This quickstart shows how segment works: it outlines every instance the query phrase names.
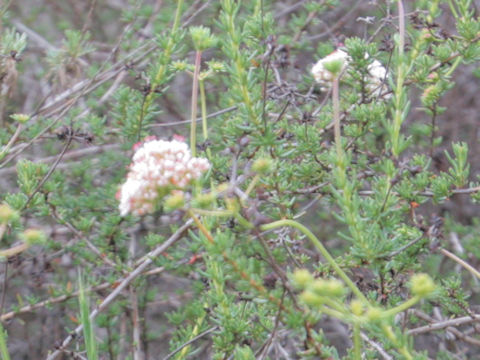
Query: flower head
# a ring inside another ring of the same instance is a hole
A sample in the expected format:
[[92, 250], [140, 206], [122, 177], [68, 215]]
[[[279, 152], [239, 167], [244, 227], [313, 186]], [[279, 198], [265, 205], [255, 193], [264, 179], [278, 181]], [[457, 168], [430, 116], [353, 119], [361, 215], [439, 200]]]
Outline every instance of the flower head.
[[339, 49], [333, 52], [329, 55], [319, 60], [313, 67], [311, 71], [317, 83], [321, 84], [321, 89], [325, 90], [332, 85], [331, 84], [336, 76], [339, 74], [332, 72], [332, 64], [340, 64], [339, 69], [337, 70], [343, 71], [348, 65], [350, 58], [346, 51]]
[[153, 211], [157, 202], [174, 190], [183, 190], [211, 167], [206, 159], [192, 157], [187, 144], [179, 140], [167, 141], [148, 138], [143, 144], [136, 146], [126, 181], [122, 186], [117, 195], [120, 202], [119, 209], [122, 216], [131, 213], [135, 215], [142, 215]]

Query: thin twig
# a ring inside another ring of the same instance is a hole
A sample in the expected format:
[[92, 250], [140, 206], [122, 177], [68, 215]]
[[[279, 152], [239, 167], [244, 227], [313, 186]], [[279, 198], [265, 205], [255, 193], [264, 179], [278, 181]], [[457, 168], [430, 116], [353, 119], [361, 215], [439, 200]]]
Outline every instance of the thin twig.
[[412, 240], [408, 243], [404, 245], [398, 249], [384, 256], [380, 256], [379, 258], [390, 259], [401, 253], [408, 248], [412, 246], [422, 239], [424, 236], [423, 234]]
[[[163, 127], [176, 126], [190, 123], [193, 121], [191, 120], [182, 120], [184, 121], [179, 121], [166, 123], [162, 123], [150, 124], [145, 127], [147, 128]], [[229, 112], [233, 111], [237, 109], [237, 106], [231, 106], [231, 107], [220, 110], [211, 114], [207, 115], [207, 119], [209, 119], [223, 114]], [[202, 121], [202, 117], [196, 118], [196, 122], [198, 122]]]
[[379, 344], [370, 339], [367, 335], [362, 332], [360, 334], [363, 340], [365, 341], [371, 346], [381, 355], [384, 360], [393, 360], [393, 357], [388, 354]]
[[451, 319], [431, 324], [412, 329], [406, 332], [409, 335], [415, 335], [433, 331], [441, 330], [452, 326], [456, 327], [467, 324], [480, 321], [480, 314], [475, 314], [471, 316], [460, 317], [462, 318]]
[[[454, 195], [466, 195], [475, 193], [480, 192], [480, 186], [476, 186], [476, 187], [460, 189], [454, 189], [450, 192]], [[428, 190], [420, 192], [419, 192], [413, 195], [415, 195], [429, 197], [434, 197], [435, 195], [432, 191]], [[359, 190], [358, 195], [364, 196], [368, 196], [376, 194], [375, 193], [375, 192], [371, 190]], [[398, 193], [394, 192], [393, 193], [393, 194], [398, 195]]]
[[455, 261], [467, 270], [473, 275], [479, 279], [480, 279], [480, 272], [477, 270], [472, 266], [454, 254], [443, 248], [442, 247], [439, 251], [444, 255]]
[[193, 77], [192, 91], [191, 100], [191, 128], [190, 145], [192, 156], [196, 156], [196, 120], [198, 104], [198, 88], [200, 68], [201, 66], [202, 51], [197, 50], [195, 56], [195, 65]]
[[[268, 353], [270, 347], [275, 337], [280, 323], [280, 319], [282, 311], [282, 307], [280, 306], [279, 305], [275, 319], [274, 327], [271, 334], [268, 339], [256, 353], [256, 354], [260, 353], [259, 360], [263, 360]], [[286, 289], [285, 288], [282, 294], [281, 303], [283, 304], [284, 299], [286, 291]]]
[[144, 360], [144, 353], [142, 347], [141, 335], [140, 324], [140, 317], [138, 303], [138, 298], [134, 286], [130, 285], [129, 288], [129, 297], [131, 310], [132, 328], [133, 352], [133, 360]]
[[65, 153], [70, 145], [73, 139], [73, 136], [68, 136], [68, 138], [62, 150], [57, 159], [54, 163], [50, 168], [47, 173], [43, 178], [35, 189], [29, 196], [22, 208], [22, 210], [26, 209], [28, 205], [36, 194], [38, 192], [53, 173], [55, 169], [63, 157]]
[[5, 301], [8, 284], [8, 261], [9, 260], [5, 261], [4, 280], [2, 291], [0, 306], [0, 314], [4, 313], [3, 312]]
[[[109, 150], [114, 150], [119, 148], [121, 146], [118, 144], [106, 144], [104, 145], [94, 146], [90, 146], [85, 148], [77, 149], [66, 152], [63, 157], [63, 161], [69, 160], [73, 160], [85, 156], [92, 155], [96, 155], [100, 154]], [[12, 166], [0, 170], [0, 177], [7, 175], [16, 174], [16, 166]], [[36, 164], [37, 163], [49, 163], [54, 161], [59, 157], [56, 155], [34, 160]], [[62, 165], [60, 164], [57, 168]]]

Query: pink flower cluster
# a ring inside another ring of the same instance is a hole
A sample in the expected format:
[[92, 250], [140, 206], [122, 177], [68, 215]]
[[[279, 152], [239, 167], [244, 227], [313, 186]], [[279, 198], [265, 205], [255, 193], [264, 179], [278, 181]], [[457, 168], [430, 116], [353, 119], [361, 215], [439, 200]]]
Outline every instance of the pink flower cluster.
[[211, 167], [207, 159], [192, 157], [187, 144], [179, 140], [168, 141], [147, 139], [142, 145], [134, 147], [135, 151], [126, 181], [116, 195], [120, 202], [119, 209], [122, 216], [131, 213], [135, 215], [141, 215], [154, 211], [155, 203], [173, 190], [183, 190], [193, 181]]

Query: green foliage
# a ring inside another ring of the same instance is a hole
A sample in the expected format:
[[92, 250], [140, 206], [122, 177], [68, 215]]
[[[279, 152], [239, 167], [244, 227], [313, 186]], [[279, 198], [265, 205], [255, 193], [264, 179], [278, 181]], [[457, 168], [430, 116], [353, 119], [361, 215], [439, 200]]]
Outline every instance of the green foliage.
[[11, 52], [15, 52], [17, 55], [21, 55], [21, 54], [25, 49], [27, 45], [27, 37], [25, 33], [21, 33], [17, 32], [14, 28], [9, 28], [4, 31], [0, 39], [0, 51], [4, 56], [8, 56]]

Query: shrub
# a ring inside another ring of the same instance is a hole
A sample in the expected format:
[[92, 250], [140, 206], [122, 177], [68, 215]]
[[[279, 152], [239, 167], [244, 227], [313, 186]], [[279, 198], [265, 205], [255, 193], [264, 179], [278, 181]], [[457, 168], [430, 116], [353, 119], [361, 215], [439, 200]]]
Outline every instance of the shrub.
[[370, 2], [344, 1], [199, 1], [127, 2], [119, 8], [116, 2], [36, 2], [25, 0], [2, 4], [0, 30], [0, 186], [0, 232], [3, 279], [1, 302], [0, 349], [3, 357], [24, 358], [83, 358], [85, 351], [89, 358], [264, 359], [296, 358], [347, 359], [452, 359], [477, 357], [478, 285], [479, 267], [477, 202], [480, 198], [477, 105], [480, 23], [471, 0]]

